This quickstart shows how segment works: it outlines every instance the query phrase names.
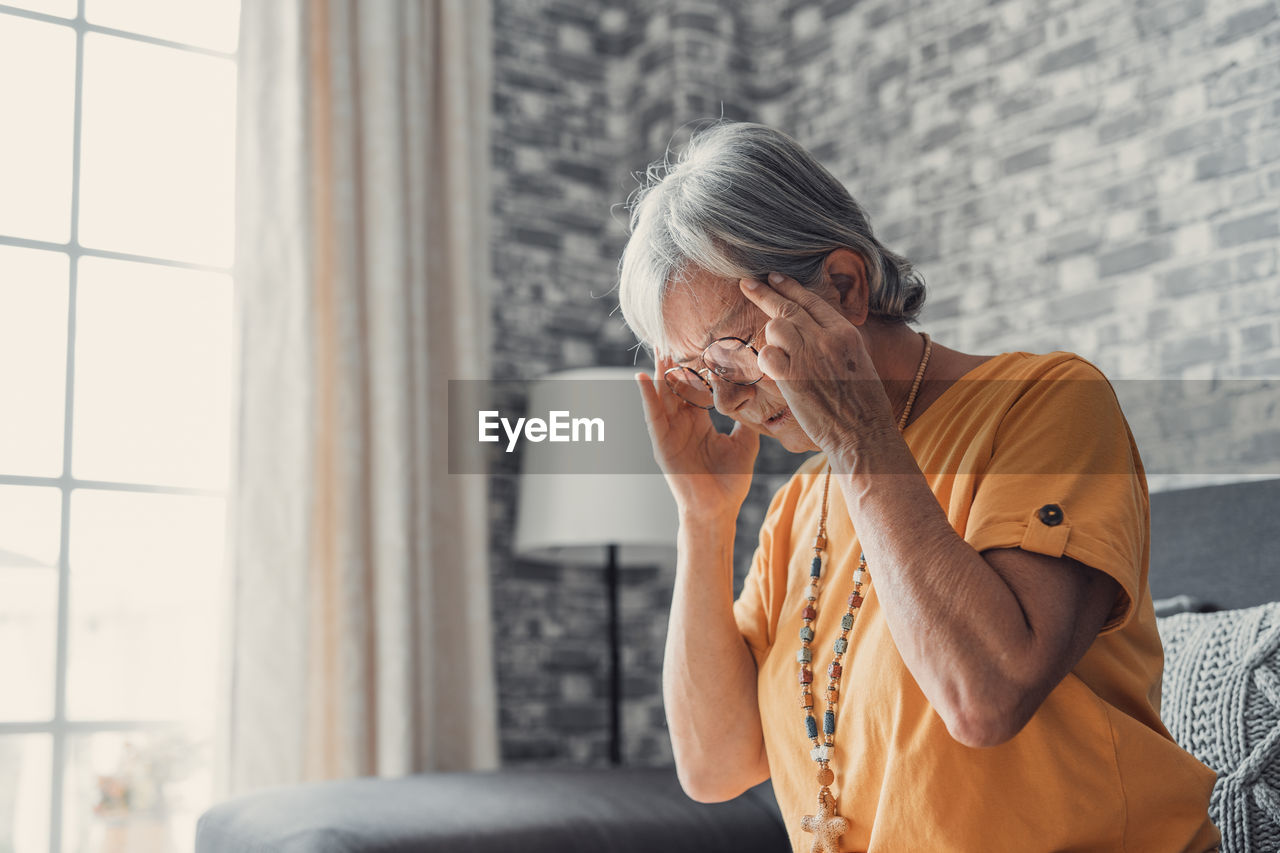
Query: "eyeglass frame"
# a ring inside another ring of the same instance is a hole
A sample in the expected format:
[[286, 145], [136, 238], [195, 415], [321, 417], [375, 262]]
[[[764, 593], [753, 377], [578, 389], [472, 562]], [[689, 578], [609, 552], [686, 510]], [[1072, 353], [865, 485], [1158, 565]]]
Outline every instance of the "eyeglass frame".
[[[724, 341], [735, 341], [747, 347], [758, 358], [759, 352], [752, 344], [764, 330], [763, 326], [748, 339], [744, 340], [735, 336], [725, 336], [711, 341], [703, 350], [698, 357], [704, 366], [700, 371], [686, 365], [676, 364], [664, 371], [663, 376], [665, 382], [667, 376], [677, 370], [684, 370], [688, 371], [701, 380], [713, 397], [712, 405], [702, 406], [686, 399], [673, 388], [672, 392], [678, 396], [683, 403], [708, 411], [715, 409], [714, 398], [714, 388], [703, 372], [713, 373], [713, 369], [706, 361], [706, 353], [715, 345]], [[764, 378], [764, 374], [761, 370], [761, 375], [756, 379], [750, 382], [740, 383], [730, 379], [720, 379], [742, 387], [748, 387], [756, 384]]]

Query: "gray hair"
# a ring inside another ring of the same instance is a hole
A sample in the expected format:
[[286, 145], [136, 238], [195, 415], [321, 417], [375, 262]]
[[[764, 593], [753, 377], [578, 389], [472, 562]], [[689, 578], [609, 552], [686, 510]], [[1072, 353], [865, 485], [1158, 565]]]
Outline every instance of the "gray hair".
[[644, 181], [629, 200], [631, 233], [619, 265], [619, 302], [626, 323], [648, 349], [670, 350], [663, 323], [663, 302], [672, 285], [698, 269], [724, 279], [761, 278], [776, 270], [810, 288], [819, 284], [826, 255], [843, 247], [860, 254], [867, 266], [871, 315], [888, 322], [914, 322], [925, 300], [925, 281], [908, 260], [888, 250], [874, 236], [867, 214], [845, 187], [790, 136], [762, 124], [720, 121], [694, 134], [673, 165], [668, 157], [648, 167]]

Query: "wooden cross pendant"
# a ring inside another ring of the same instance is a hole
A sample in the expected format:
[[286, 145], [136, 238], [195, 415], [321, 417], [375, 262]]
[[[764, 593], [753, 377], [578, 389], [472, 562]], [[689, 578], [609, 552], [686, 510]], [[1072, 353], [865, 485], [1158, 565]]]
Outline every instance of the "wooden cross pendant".
[[805, 815], [802, 819], [801, 826], [804, 831], [815, 834], [810, 853], [839, 853], [839, 838], [849, 827], [848, 819], [837, 814], [835, 800], [827, 786], [822, 786], [818, 796], [818, 813], [814, 815]]

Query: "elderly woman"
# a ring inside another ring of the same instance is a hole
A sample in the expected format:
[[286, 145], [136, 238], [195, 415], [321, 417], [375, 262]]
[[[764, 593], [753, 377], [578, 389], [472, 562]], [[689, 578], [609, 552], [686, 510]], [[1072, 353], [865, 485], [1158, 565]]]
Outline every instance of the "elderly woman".
[[[1148, 496], [1140, 457], [1111, 387], [1093, 365], [1070, 353], [971, 355], [948, 348], [909, 327], [924, 302], [924, 284], [907, 260], [884, 248], [849, 192], [790, 137], [758, 124], [720, 123], [695, 135], [676, 164], [655, 170], [634, 201], [631, 236], [621, 263], [620, 302], [627, 322], [656, 356], [657, 375], [637, 374], [655, 453], [679, 507], [679, 556], [663, 673], [666, 709], [679, 778], [692, 799], [726, 801], [770, 777], [796, 850], [931, 853], [991, 851], [1210, 851], [1220, 840], [1207, 812], [1214, 774], [1174, 742], [1158, 716], [1163, 656], [1148, 586]], [[740, 595], [732, 593], [735, 519], [749, 487], [761, 432], [795, 452], [817, 451], [774, 496]], [[713, 408], [736, 421], [731, 433], [718, 433], [705, 410]]]

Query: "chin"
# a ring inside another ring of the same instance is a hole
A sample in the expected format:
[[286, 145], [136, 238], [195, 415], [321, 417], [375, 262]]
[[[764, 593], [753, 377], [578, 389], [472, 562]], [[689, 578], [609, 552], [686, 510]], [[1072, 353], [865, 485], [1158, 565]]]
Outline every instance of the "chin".
[[772, 436], [790, 453], [805, 453], [821, 449], [806, 435], [793, 428]]

